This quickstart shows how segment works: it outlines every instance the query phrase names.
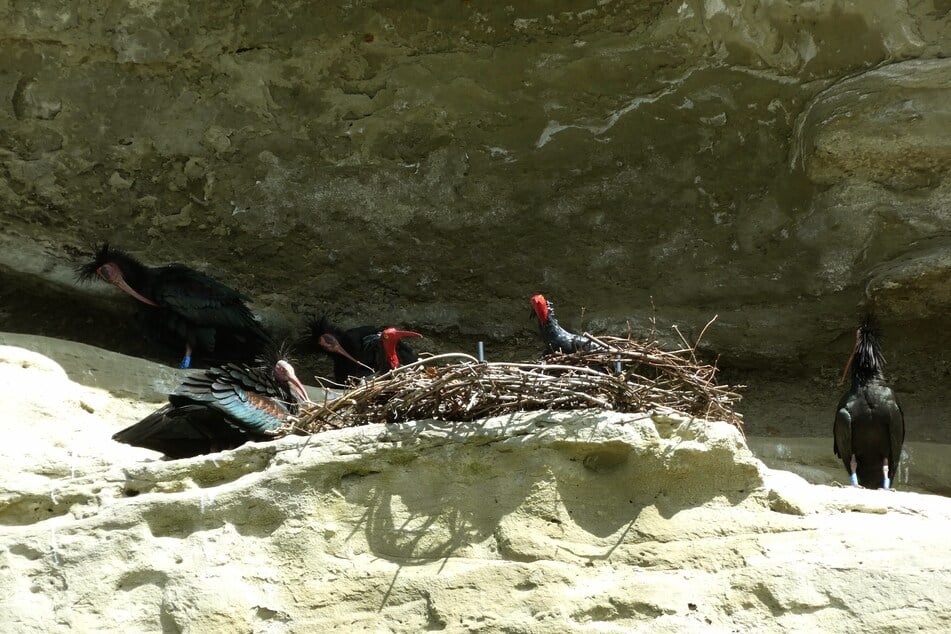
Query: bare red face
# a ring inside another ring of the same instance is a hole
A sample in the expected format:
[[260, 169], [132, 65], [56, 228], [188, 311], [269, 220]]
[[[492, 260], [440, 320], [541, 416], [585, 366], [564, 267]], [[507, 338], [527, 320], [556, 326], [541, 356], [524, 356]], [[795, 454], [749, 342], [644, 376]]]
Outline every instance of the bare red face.
[[372, 371], [373, 369], [355, 358], [346, 351], [335, 337], [331, 334], [325, 332], [318, 340], [318, 344], [323, 348], [329, 352], [340, 355], [360, 366]]
[[323, 348], [329, 352], [340, 354], [345, 356], [349, 356], [340, 344], [338, 340], [332, 334], [324, 333], [318, 340], [318, 344]]
[[134, 289], [126, 282], [119, 266], [112, 262], [108, 262], [101, 265], [96, 271], [99, 276], [105, 281], [115, 286], [140, 301], [153, 306], [158, 306], [155, 302], [145, 297]]
[[118, 281], [122, 279], [121, 269], [113, 263], [109, 262], [100, 266], [96, 271], [101, 278], [108, 283], [118, 285]]
[[404, 338], [420, 338], [424, 337], [419, 332], [399, 330], [393, 327], [384, 329], [381, 334], [382, 344], [391, 369], [398, 367], [400, 364], [396, 348], [400, 340]]
[[542, 294], [533, 295], [530, 300], [532, 307], [539, 321], [543, 325], [547, 325], [549, 320], [549, 311], [547, 302]]
[[383, 342], [392, 341], [394, 346], [403, 338], [422, 338], [423, 336], [419, 332], [399, 330], [393, 327], [385, 329], [382, 333]]

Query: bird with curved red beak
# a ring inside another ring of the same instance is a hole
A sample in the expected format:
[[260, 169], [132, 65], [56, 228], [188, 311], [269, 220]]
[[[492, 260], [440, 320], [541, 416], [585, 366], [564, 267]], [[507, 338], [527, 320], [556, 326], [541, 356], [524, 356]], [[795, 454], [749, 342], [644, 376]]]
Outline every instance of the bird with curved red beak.
[[368, 336], [363, 341], [364, 347], [375, 351], [376, 357], [374, 365], [378, 372], [388, 372], [404, 365], [398, 349], [401, 340], [409, 338], [422, 337], [420, 333], [409, 330], [401, 330], [390, 327]]
[[843, 376], [851, 372], [851, 386], [839, 401], [834, 424], [834, 452], [843, 462], [853, 486], [890, 489], [898, 469], [905, 433], [903, 413], [896, 395], [887, 384], [883, 373], [884, 359], [881, 349], [879, 330], [875, 318], [869, 314], [856, 332], [856, 339]]
[[114, 441], [158, 451], [173, 459], [189, 457], [238, 447], [246, 442], [272, 439], [276, 431], [298, 412], [301, 406], [310, 402], [305, 387], [298, 378], [292, 365], [282, 357], [270, 365], [227, 364], [207, 369], [187, 377], [168, 397], [169, 403], [138, 422], [113, 435]]
[[193, 352], [197, 349], [207, 353], [214, 353], [215, 358], [237, 361], [252, 361], [272, 340], [245, 304], [243, 295], [203, 273], [181, 264], [173, 264], [157, 267], [147, 267], [130, 255], [105, 243], [97, 249], [93, 260], [76, 268], [79, 281], [87, 281], [97, 277], [121, 290], [147, 306], [138, 316], [139, 320], [156, 338], [185, 345], [185, 353], [179, 367], [190, 368]]
[[399, 344], [401, 339], [412, 338], [418, 338], [422, 339], [422, 335], [411, 330], [398, 330], [395, 328], [384, 328], [379, 337], [383, 347], [383, 354], [392, 371], [402, 365], [402, 361], [397, 353], [396, 349]]
[[158, 306], [158, 304], [150, 299], [142, 295], [130, 286], [126, 281], [118, 264], [110, 261], [104, 263], [96, 269], [96, 273], [101, 279], [127, 293], [136, 299], [150, 306]]
[[534, 316], [538, 322], [539, 330], [545, 345], [545, 353], [572, 353], [580, 350], [589, 351], [601, 347], [598, 343], [585, 336], [571, 333], [560, 326], [555, 317], [553, 304], [541, 294], [535, 294], [530, 300]]
[[[363, 378], [391, 369], [385, 353], [380, 354], [381, 342], [379, 335], [384, 329], [368, 325], [344, 329], [336, 326], [325, 316], [318, 319], [311, 319], [308, 325], [309, 334], [303, 339], [310, 345], [316, 344], [318, 352], [329, 354], [333, 360], [334, 380], [340, 384], [345, 384], [352, 378]], [[395, 351], [401, 366], [415, 361], [419, 358], [404, 340], [396, 344]]]

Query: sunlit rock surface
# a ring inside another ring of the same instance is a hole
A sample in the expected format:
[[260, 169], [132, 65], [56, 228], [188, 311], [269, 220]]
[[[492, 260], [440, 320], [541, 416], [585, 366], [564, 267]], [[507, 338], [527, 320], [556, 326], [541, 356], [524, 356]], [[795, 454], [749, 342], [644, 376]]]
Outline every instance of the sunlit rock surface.
[[4, 335], [28, 347], [0, 345], [0, 457], [6, 466], [0, 481], [0, 629], [21, 632], [114, 631], [259, 632], [357, 630], [416, 632], [424, 630], [621, 632], [641, 628], [651, 631], [946, 631], [951, 615], [945, 599], [951, 591], [951, 502], [939, 496], [810, 485], [794, 474], [766, 469], [731, 425], [675, 417], [593, 412], [535, 412], [463, 424], [434, 421], [366, 426], [260, 444], [189, 460], [162, 461], [152, 452], [113, 443], [108, 436], [156, 406], [160, 389], [180, 371], [81, 345]]

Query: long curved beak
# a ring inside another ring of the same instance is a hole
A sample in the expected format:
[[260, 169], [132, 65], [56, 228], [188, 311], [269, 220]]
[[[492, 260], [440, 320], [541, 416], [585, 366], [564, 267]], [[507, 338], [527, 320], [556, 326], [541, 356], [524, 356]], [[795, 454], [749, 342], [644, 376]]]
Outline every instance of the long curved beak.
[[529, 299], [531, 306], [533, 315], [542, 326], [547, 325], [549, 320], [548, 304], [542, 295], [538, 294]]
[[389, 334], [394, 337], [398, 341], [404, 338], [423, 338], [423, 335], [417, 332], [413, 331], [395, 330], [396, 329], [389, 331]]
[[847, 375], [854, 359], [855, 355], [858, 350], [860, 342], [861, 331], [859, 330], [856, 335], [856, 342], [851, 353], [843, 372], [839, 385], [842, 385], [845, 381]]
[[312, 403], [303, 384], [295, 374], [291, 374], [288, 379], [289, 388], [294, 397], [298, 400], [299, 403]]
[[129, 286], [121, 276], [114, 279], [111, 283], [116, 287], [142, 302], [152, 306], [158, 306], [158, 304], [142, 295]]
[[373, 372], [376, 372], [374, 368], [365, 364], [352, 356], [340, 345], [338, 340], [331, 335], [324, 334], [318, 341], [319, 345], [329, 352], [338, 354], [355, 363]]

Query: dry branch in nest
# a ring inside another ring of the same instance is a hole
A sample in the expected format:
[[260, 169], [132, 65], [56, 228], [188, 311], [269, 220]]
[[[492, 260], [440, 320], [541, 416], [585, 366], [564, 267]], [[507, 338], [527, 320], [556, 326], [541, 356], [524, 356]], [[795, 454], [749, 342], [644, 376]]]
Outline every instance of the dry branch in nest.
[[[324, 430], [373, 423], [392, 423], [429, 418], [454, 421], [467, 421], [496, 415], [528, 410], [598, 408], [622, 412], [636, 412], [664, 409], [710, 420], [721, 420], [734, 424], [742, 433], [742, 419], [733, 407], [741, 398], [734, 387], [716, 383], [716, 366], [700, 363], [695, 356], [696, 345], [675, 351], [663, 351], [656, 342], [646, 343], [619, 337], [590, 338], [603, 346], [592, 351], [550, 355], [543, 362], [531, 363], [480, 362], [465, 354], [439, 355], [399, 368], [353, 388], [338, 398], [305, 408], [285, 433], [316, 433]], [[456, 362], [438, 366], [432, 364], [450, 359]]]

